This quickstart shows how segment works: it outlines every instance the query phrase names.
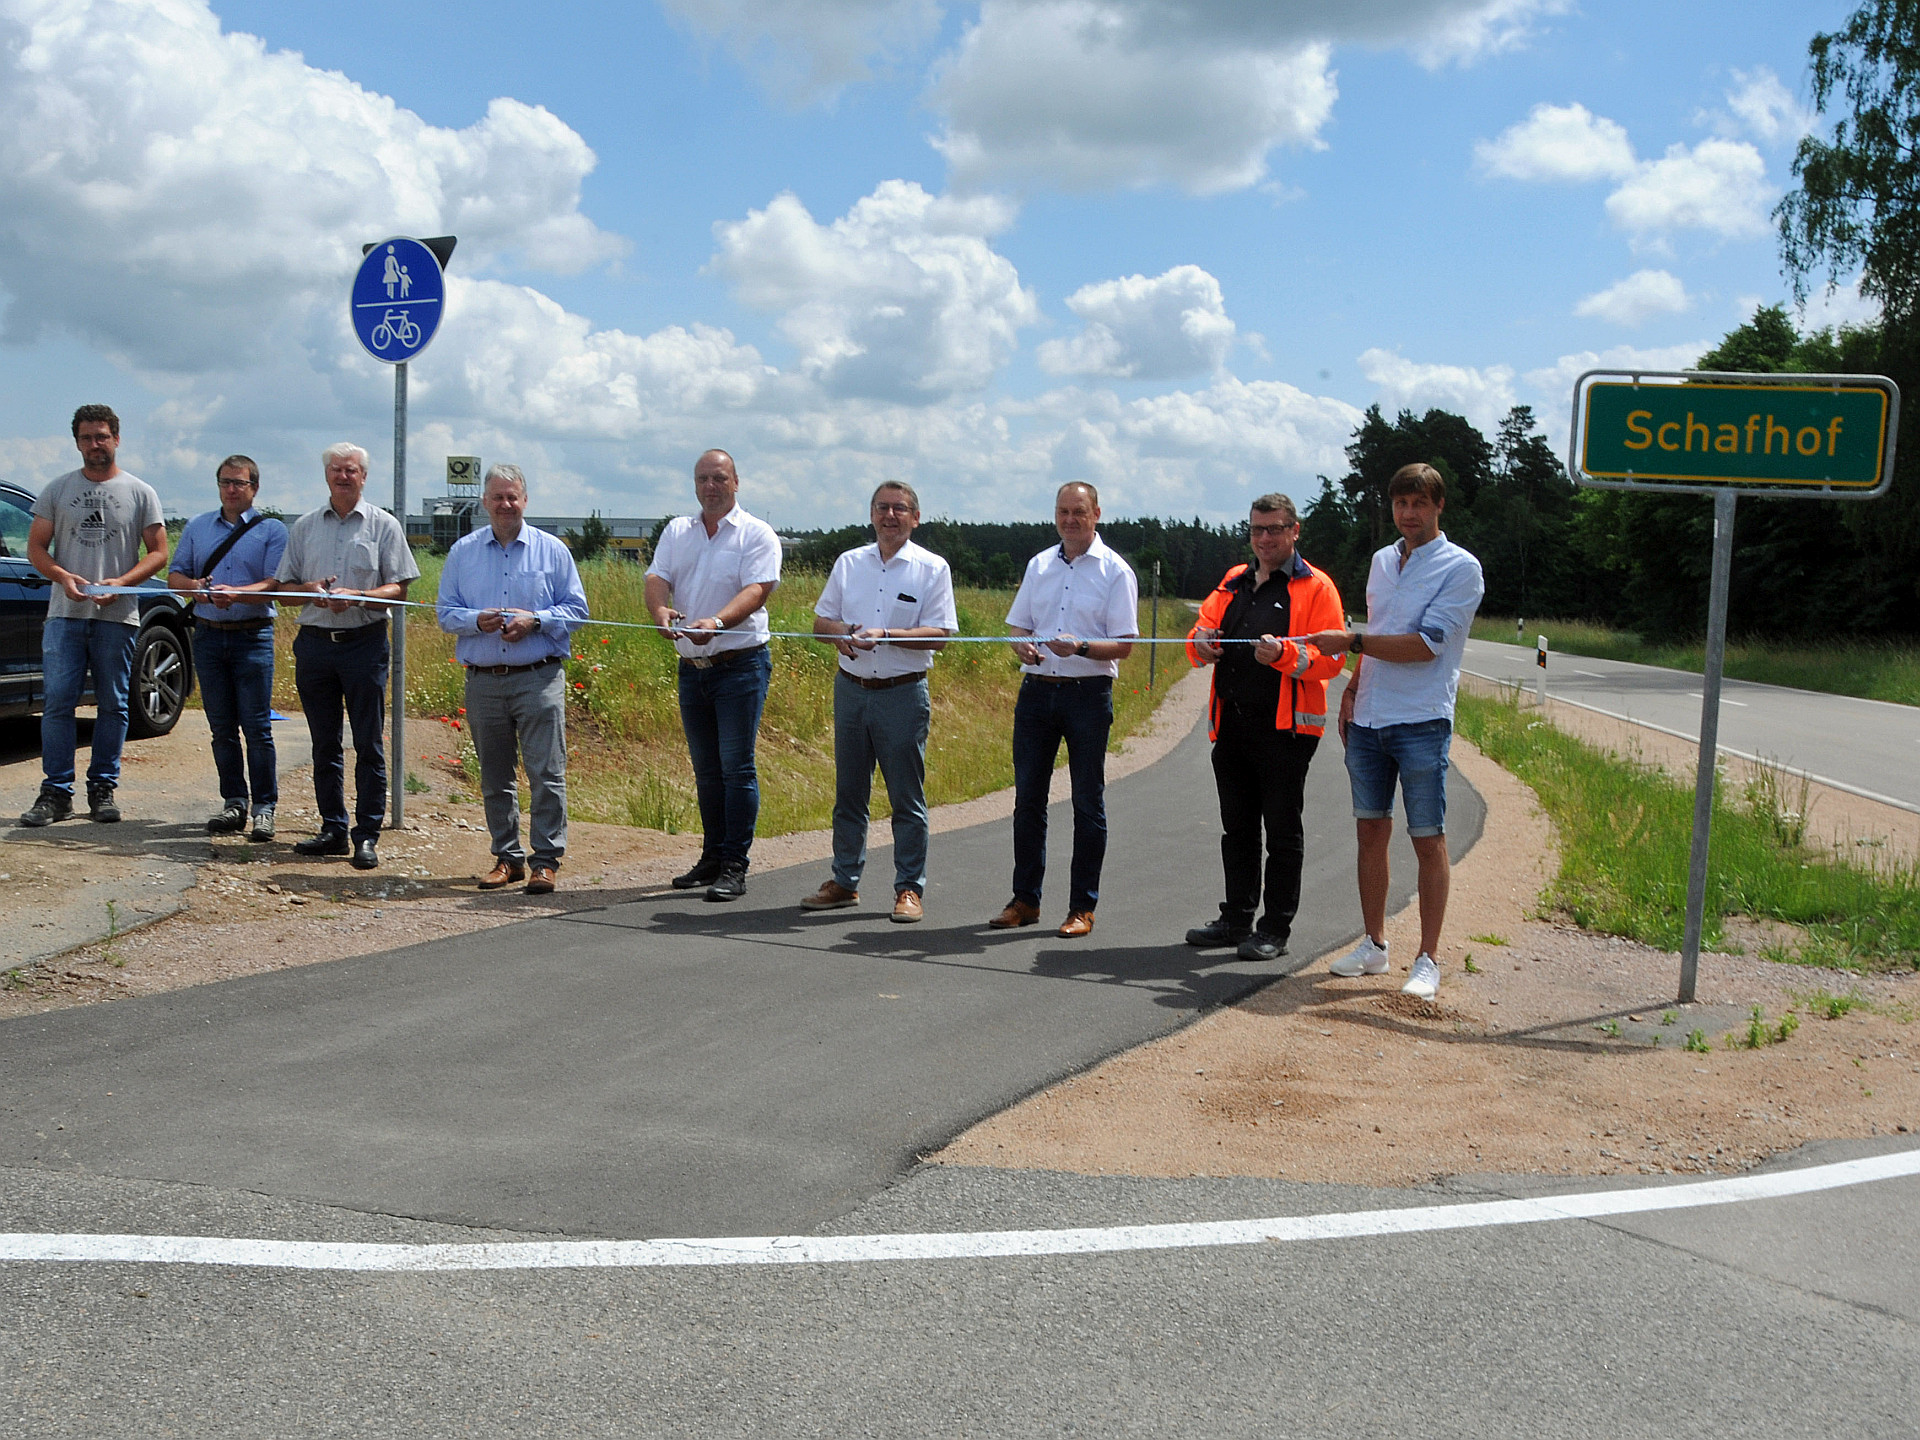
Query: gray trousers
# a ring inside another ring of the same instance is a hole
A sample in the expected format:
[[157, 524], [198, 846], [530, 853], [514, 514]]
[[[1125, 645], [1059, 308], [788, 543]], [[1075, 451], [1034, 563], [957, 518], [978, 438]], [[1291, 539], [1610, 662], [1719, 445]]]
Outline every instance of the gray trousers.
[[519, 838], [520, 814], [517, 791], [517, 764], [523, 764], [531, 786], [530, 841], [532, 864], [556, 869], [566, 850], [567, 820], [565, 785], [566, 747], [565, 718], [566, 666], [556, 663], [530, 671], [500, 675], [469, 669], [466, 684], [467, 721], [480, 764], [482, 795], [494, 857], [520, 866], [528, 856]]
[[906, 888], [925, 895], [928, 846], [928, 816], [925, 798], [925, 749], [929, 727], [930, 707], [927, 680], [880, 691], [865, 690], [842, 671], [837, 674], [834, 692], [835, 720], [836, 800], [833, 812], [834, 880], [845, 888], [857, 890], [865, 867], [873, 769], [877, 763], [885, 782], [892, 812], [895, 892]]

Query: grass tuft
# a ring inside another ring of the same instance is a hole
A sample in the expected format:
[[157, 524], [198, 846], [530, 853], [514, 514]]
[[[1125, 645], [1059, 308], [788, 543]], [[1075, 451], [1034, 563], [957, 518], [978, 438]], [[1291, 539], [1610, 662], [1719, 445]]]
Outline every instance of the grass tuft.
[[[1683, 942], [1692, 811], [1692, 790], [1660, 772], [1591, 747], [1521, 711], [1515, 695], [1494, 698], [1460, 695], [1456, 721], [1460, 732], [1533, 789], [1555, 826], [1561, 849], [1561, 867], [1541, 897], [1544, 906], [1564, 913], [1583, 928], [1628, 937], [1671, 951]], [[1725, 793], [1716, 793], [1703, 939], [1711, 946], [1722, 942], [1725, 916], [1744, 915], [1783, 922], [1805, 932], [1795, 948], [1768, 947], [1768, 958], [1849, 970], [1920, 969], [1920, 866], [1869, 855], [1865, 860], [1831, 858], [1784, 831], [1779, 814], [1728, 803]]]

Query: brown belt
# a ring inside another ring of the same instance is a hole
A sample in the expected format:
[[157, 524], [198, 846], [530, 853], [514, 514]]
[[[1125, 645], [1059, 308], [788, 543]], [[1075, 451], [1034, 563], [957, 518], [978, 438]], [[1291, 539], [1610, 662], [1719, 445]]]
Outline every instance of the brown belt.
[[681, 657], [681, 663], [699, 669], [705, 669], [730, 665], [745, 657], [753, 655], [766, 648], [765, 641], [758, 645], [745, 648], [729, 650], [710, 657]]
[[274, 623], [271, 618], [263, 618], [239, 621], [217, 621], [196, 617], [196, 626], [218, 631], [254, 631], [271, 627]]
[[865, 689], [873, 691], [882, 691], [917, 683], [925, 678], [925, 672], [914, 672], [886, 678], [869, 678], [853, 674], [841, 668], [838, 673], [841, 677]]
[[501, 676], [534, 671], [550, 665], [564, 663], [568, 656], [549, 656], [539, 661], [520, 665], [499, 664], [495, 665], [480, 665], [468, 664], [466, 668], [470, 674], [481, 674]]

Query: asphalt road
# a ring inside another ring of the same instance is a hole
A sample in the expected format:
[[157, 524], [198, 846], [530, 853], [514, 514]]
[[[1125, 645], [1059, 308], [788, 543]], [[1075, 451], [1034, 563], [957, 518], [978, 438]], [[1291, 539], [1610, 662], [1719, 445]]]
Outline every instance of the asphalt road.
[[[1920, 713], [1914, 707], [1723, 678], [1718, 738], [1719, 749], [1804, 772], [1822, 783], [1906, 809], [1920, 811]], [[1547, 673], [1547, 695], [1698, 741], [1703, 701], [1701, 675], [1632, 663], [1551, 653]], [[1469, 640], [1463, 670], [1492, 680], [1519, 682], [1531, 694], [1539, 672], [1534, 649], [1503, 643]]]
[[[1005, 823], [936, 836], [924, 924], [891, 926], [882, 906], [804, 917], [796, 906], [826, 872], [820, 865], [754, 876], [746, 899], [726, 906], [674, 893], [390, 952], [9, 1022], [0, 1163], [238, 1188], [382, 1213], [522, 1229], [628, 1237], [806, 1231], [863, 1202], [961, 1129], [1055, 1079], [1167, 1032], [1271, 979], [1276, 970], [1181, 944], [1184, 930], [1218, 912], [1218, 830], [1207, 740], [1199, 727], [1165, 760], [1112, 786], [1106, 889], [1092, 941], [1061, 941], [1047, 923], [1014, 933], [983, 928], [1006, 899], [1011, 840]], [[1310, 771], [1308, 901], [1295, 927], [1294, 952], [1307, 958], [1357, 933], [1350, 810], [1337, 740]], [[1052, 814], [1051, 924], [1063, 914], [1070, 812]], [[1455, 779], [1450, 831], [1457, 849], [1476, 838], [1484, 811], [1477, 795]], [[1395, 876], [1404, 897], [1414, 865], [1404, 842]], [[872, 858], [884, 894], [890, 854]]]

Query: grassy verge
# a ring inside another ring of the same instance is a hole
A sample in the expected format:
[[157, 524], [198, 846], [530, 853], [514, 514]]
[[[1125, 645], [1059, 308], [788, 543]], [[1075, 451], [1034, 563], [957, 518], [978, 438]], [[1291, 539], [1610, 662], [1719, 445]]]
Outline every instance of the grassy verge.
[[[1920, 646], [1890, 641], [1859, 641], [1821, 646], [1742, 642], [1729, 639], [1723, 673], [1738, 679], [1920, 706]], [[1704, 644], [1649, 644], [1636, 634], [1586, 622], [1528, 619], [1519, 641], [1530, 648], [1543, 633], [1555, 652], [1638, 663], [1697, 673], [1704, 671]], [[1516, 637], [1514, 620], [1484, 615], [1475, 620], [1471, 634], [1477, 639], [1514, 643]]]
[[[698, 828], [697, 805], [677, 709], [676, 656], [667, 640], [651, 632], [589, 628], [575, 636], [569, 675], [569, 808], [575, 818], [675, 831]], [[837, 656], [828, 646], [811, 641], [777, 640], [758, 752], [762, 783], [761, 834], [778, 834], [828, 826], [833, 798], [832, 688]], [[969, 799], [1011, 785], [1011, 714], [1020, 671], [1005, 646], [952, 646], [936, 660], [930, 682], [933, 712], [928, 752], [928, 799], [934, 805]], [[454, 662], [454, 642], [425, 611], [409, 612], [407, 681], [408, 715], [439, 722], [447, 761], [477, 774], [459, 722], [465, 674]], [[1157, 687], [1149, 691], [1147, 647], [1124, 662], [1115, 692], [1114, 747], [1146, 721], [1169, 685], [1188, 669], [1184, 655], [1169, 647], [1160, 655]], [[600, 619], [644, 622], [643, 569], [615, 559], [581, 567], [591, 610]], [[823, 577], [798, 572], [785, 578], [768, 607], [772, 630], [808, 631]], [[956, 594], [963, 634], [999, 634], [1012, 592], [962, 589]], [[295, 624], [289, 615], [277, 627], [276, 705], [296, 710], [290, 649]], [[441, 561], [425, 554], [411, 598], [429, 600], [436, 594]], [[1185, 613], [1171, 618], [1163, 601], [1161, 632], [1185, 627]], [[884, 791], [876, 776], [874, 816], [888, 815]], [[1148, 631], [1148, 606], [1141, 604], [1141, 634]]]
[[[1534, 790], [1557, 829], [1562, 851], [1560, 869], [1541, 898], [1585, 928], [1674, 949], [1683, 941], [1693, 789], [1660, 772], [1607, 755], [1557, 730], [1512, 699], [1461, 694], [1457, 715], [1458, 731]], [[1920, 969], [1920, 867], [1890, 863], [1849, 863], [1812, 850], [1777, 790], [1761, 783], [1739, 798], [1716, 794], [1705, 918], [1706, 943], [1719, 942], [1725, 916], [1746, 915], [1800, 927], [1803, 942], [1766, 949], [1765, 958], [1860, 970]]]

